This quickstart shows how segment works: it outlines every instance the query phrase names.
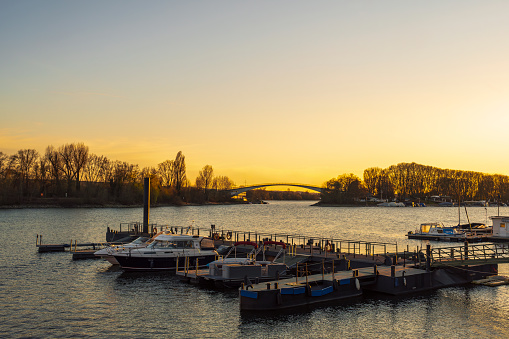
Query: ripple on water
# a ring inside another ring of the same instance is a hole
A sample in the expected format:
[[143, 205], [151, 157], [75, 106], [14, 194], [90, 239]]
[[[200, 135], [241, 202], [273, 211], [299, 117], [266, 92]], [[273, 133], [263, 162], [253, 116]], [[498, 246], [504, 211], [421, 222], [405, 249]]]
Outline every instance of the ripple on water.
[[[482, 286], [449, 288], [422, 295], [400, 298], [365, 296], [358, 302], [275, 313], [251, 314], [240, 313], [236, 291], [224, 292], [200, 288], [182, 283], [170, 273], [130, 273], [111, 267], [107, 262], [96, 260], [72, 261], [68, 253], [37, 253], [34, 245], [37, 234], [44, 234], [44, 242], [67, 243], [71, 240], [103, 242], [106, 226], [117, 228], [119, 223], [140, 220], [142, 209], [129, 209], [64, 209], [0, 210], [0, 304], [0, 337], [71, 338], [123, 337], [134, 338], [175, 337], [182, 338], [202, 337], [211, 338], [299, 338], [303, 337], [324, 338], [352, 337], [371, 338], [503, 337], [509, 324], [509, 286], [491, 288]], [[212, 222], [219, 228], [265, 232], [318, 234], [338, 238], [398, 242], [398, 246], [419, 246], [422, 242], [405, 239], [404, 234], [425, 222], [457, 223], [457, 210], [444, 208], [313, 208], [306, 202], [283, 202], [264, 205], [151, 208], [151, 221], [159, 224], [209, 226]], [[477, 222], [485, 219], [485, 208], [468, 210], [470, 219]], [[509, 265], [500, 265], [500, 272], [509, 272]], [[488, 215], [496, 214], [496, 209], [488, 208]], [[500, 212], [509, 216], [509, 207]]]

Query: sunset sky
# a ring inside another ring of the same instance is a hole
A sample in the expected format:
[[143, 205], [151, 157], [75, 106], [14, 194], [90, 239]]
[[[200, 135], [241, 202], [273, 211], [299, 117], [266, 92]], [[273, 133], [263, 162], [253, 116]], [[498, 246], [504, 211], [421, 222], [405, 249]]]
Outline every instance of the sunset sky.
[[0, 151], [10, 155], [20, 149], [33, 148], [43, 154], [47, 146], [83, 141], [93, 153], [144, 166], [155, 166], [182, 151], [186, 157], [188, 177], [193, 182], [202, 166], [211, 164], [216, 175], [227, 175], [238, 185], [277, 182], [292, 182], [318, 185], [342, 173], [354, 173], [362, 178], [363, 169], [410, 162], [445, 168], [509, 175], [509, 1], [194, 1], [105, 1], [1, 0], [0, 5]]

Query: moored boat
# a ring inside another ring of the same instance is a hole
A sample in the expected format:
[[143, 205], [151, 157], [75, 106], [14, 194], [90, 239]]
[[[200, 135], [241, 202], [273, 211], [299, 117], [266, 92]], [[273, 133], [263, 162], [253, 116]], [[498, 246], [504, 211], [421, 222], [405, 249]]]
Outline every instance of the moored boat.
[[151, 244], [144, 248], [128, 249], [114, 253], [113, 256], [119, 263], [122, 268], [133, 270], [175, 270], [178, 264], [197, 265], [197, 260], [200, 265], [208, 263], [216, 259], [217, 253], [214, 248], [214, 241], [210, 238], [201, 236], [189, 235], [177, 235], [167, 231], [158, 235]]
[[462, 225], [450, 226], [445, 226], [440, 223], [424, 223], [419, 226], [421, 227], [413, 232], [411, 231], [405, 235], [410, 239], [433, 240], [454, 242], [463, 241], [475, 242], [484, 241], [492, 234], [492, 227], [479, 223], [471, 223]]
[[[286, 276], [287, 267], [285, 263], [275, 262], [286, 251], [286, 246], [283, 242], [267, 241], [263, 242], [263, 247], [259, 248], [255, 242], [243, 241], [235, 243], [227, 255], [223, 258], [209, 263], [207, 273], [199, 277], [202, 283], [216, 287], [224, 287], [229, 288], [238, 287], [244, 282], [253, 280], [257, 282], [274, 280]], [[228, 257], [239, 245], [248, 246], [253, 246], [253, 248], [247, 257]], [[272, 260], [265, 260], [265, 247], [272, 245], [282, 247]], [[256, 257], [263, 248], [263, 260], [257, 260]]]
[[385, 202], [377, 204], [377, 206], [382, 207], [405, 207], [405, 204], [402, 202], [397, 202], [391, 201], [393, 202]]
[[133, 241], [129, 243], [117, 245], [112, 245], [104, 248], [95, 252], [94, 251], [94, 255], [103, 259], [109, 262], [113, 265], [117, 265], [119, 264], [113, 255], [116, 252], [137, 248], [143, 248], [147, 246], [152, 242], [155, 236], [151, 238], [147, 237], [138, 237]]

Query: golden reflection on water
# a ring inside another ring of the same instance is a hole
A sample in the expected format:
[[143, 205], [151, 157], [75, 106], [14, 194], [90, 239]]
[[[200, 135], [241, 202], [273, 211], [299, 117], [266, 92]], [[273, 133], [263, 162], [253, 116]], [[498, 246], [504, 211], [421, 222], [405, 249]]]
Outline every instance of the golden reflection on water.
[[[509, 286], [491, 287], [482, 286], [449, 288], [426, 294], [403, 297], [366, 296], [354, 302], [273, 313], [253, 314], [240, 313], [236, 291], [225, 292], [200, 288], [180, 282], [174, 275], [167, 273], [129, 273], [110, 266], [107, 262], [98, 260], [72, 261], [67, 253], [38, 254], [34, 246], [36, 234], [43, 234], [46, 242], [103, 241], [106, 226], [115, 227], [121, 222], [140, 220], [141, 209], [41, 209], [37, 210], [0, 210], [1, 273], [0, 278], [0, 337], [153, 337], [199, 337], [216, 338], [233, 337], [305, 337], [328, 338], [347, 337], [394, 338], [437, 337], [503, 337], [509, 325]], [[176, 225], [187, 225], [193, 219], [198, 227], [213, 224], [219, 227], [260, 232], [270, 230], [281, 232], [314, 234], [364, 240], [397, 241], [401, 247], [423, 245], [417, 241], [405, 239], [404, 234], [420, 223], [440, 221], [451, 223], [457, 219], [457, 210], [445, 208], [411, 208], [391, 209], [369, 208], [316, 208], [305, 202], [291, 203], [281, 202], [267, 205], [219, 206], [172, 208], [153, 208], [151, 218], [154, 222]], [[481, 207], [468, 212], [472, 221], [483, 219], [486, 211]], [[509, 264], [500, 265], [500, 273], [509, 272]], [[502, 213], [509, 214], [508, 207]]]

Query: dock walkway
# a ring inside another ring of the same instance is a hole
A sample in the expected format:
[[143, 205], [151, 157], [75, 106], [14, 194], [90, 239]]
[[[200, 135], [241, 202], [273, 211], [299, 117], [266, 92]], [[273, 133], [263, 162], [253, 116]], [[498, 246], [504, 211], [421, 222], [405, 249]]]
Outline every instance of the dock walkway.
[[509, 243], [470, 244], [466, 243], [461, 246], [455, 246], [434, 248], [430, 249], [429, 258], [430, 256], [430, 265], [435, 268], [485, 264], [492, 264], [509, 263]]

